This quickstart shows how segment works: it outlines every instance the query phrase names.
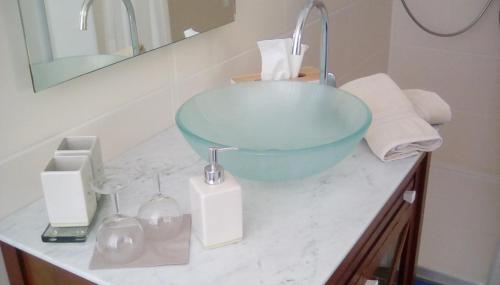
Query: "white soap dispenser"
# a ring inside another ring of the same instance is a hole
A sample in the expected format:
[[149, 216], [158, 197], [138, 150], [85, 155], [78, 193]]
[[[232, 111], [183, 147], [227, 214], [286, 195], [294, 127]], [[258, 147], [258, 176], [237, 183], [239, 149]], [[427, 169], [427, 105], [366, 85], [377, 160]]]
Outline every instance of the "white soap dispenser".
[[206, 248], [214, 248], [237, 242], [241, 240], [243, 236], [242, 219], [242, 200], [241, 187], [232, 175], [224, 171], [223, 167], [219, 164], [217, 158], [218, 152], [238, 149], [231, 147], [225, 148], [209, 147], [209, 164], [204, 169], [204, 176], [194, 177], [190, 179], [190, 194], [192, 217], [192, 228], [194, 233]]

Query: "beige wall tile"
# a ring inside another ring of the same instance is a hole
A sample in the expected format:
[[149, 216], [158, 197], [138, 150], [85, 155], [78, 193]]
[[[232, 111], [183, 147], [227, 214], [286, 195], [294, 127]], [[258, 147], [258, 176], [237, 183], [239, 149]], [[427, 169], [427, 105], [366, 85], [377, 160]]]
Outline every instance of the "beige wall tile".
[[[427, 219], [433, 219], [432, 223], [425, 224], [423, 228], [427, 233], [422, 235], [418, 265], [427, 268], [468, 281], [478, 284], [486, 284], [488, 276], [490, 265], [496, 253], [497, 236], [470, 231], [460, 227], [446, 226], [446, 220], [440, 219], [440, 216], [434, 217], [428, 215]], [[478, 244], [479, 242], [481, 246], [470, 246]]]
[[421, 241], [419, 259], [419, 265], [428, 268], [459, 278], [481, 284], [486, 284], [491, 263], [496, 254], [497, 243], [499, 234], [498, 221], [500, 217], [500, 180], [495, 176], [487, 176], [459, 169], [444, 167], [440, 164], [432, 163]]
[[377, 73], [386, 73], [387, 69], [389, 54], [386, 50], [381, 52], [377, 53], [366, 59], [359, 65], [355, 67], [353, 71], [346, 75], [337, 78], [338, 87], [339, 86], [357, 78], [363, 77]]
[[500, 119], [490, 116], [473, 114], [456, 111], [454, 112], [452, 122], [444, 126], [441, 131], [444, 142], [443, 146], [435, 153], [435, 159], [464, 168], [479, 172], [488, 173], [496, 175], [500, 175], [500, 139]]
[[[286, 11], [287, 25], [290, 27], [295, 28], [296, 22], [301, 10], [305, 7], [309, 0], [287, 0], [287, 7]], [[326, 0], [322, 2], [324, 2], [329, 14], [334, 13], [343, 8], [353, 3], [355, 0]], [[320, 13], [316, 10], [311, 12], [310, 21], [316, 20], [320, 18]]]
[[428, 195], [426, 205], [426, 215], [433, 217], [440, 216], [441, 219], [447, 221], [445, 226], [461, 227], [468, 230], [488, 234], [500, 236], [500, 228], [497, 223], [500, 218], [500, 178], [490, 175], [482, 175], [473, 172], [460, 170], [455, 168], [446, 168], [446, 165], [438, 163], [433, 163], [431, 169], [428, 188]]
[[[498, 11], [500, 7], [500, 2], [494, 1], [490, 8], [483, 17], [472, 29], [465, 33], [454, 37], [442, 38], [433, 36], [426, 33], [416, 26], [406, 13], [400, 1], [393, 1], [393, 27], [392, 31], [393, 35], [392, 43], [409, 46], [427, 47], [451, 51], [464, 52], [485, 55], [489, 56], [500, 57], [500, 25], [498, 25]], [[456, 31], [459, 27], [463, 27], [477, 15], [479, 8], [487, 1], [454, 0], [442, 1], [408, 1], [409, 5], [414, 11], [415, 16], [429, 27], [443, 32], [450, 31]]]
[[390, 74], [402, 88], [418, 88], [432, 90], [441, 95], [451, 106], [453, 111], [457, 110], [477, 114], [485, 114], [494, 115], [500, 112], [500, 71], [500, 58], [489, 57], [485, 56], [459, 53], [427, 48], [402, 46], [394, 44], [391, 49]]
[[353, 67], [357, 65], [355, 61], [356, 59], [351, 56], [352, 39], [355, 35], [351, 31], [351, 9], [348, 7], [330, 14], [330, 26], [329, 57], [328, 64], [330, 72], [334, 72], [337, 77], [342, 77], [353, 71]]
[[74, 135], [99, 135], [105, 162], [168, 127], [172, 126], [173, 122], [172, 98], [170, 88], [166, 88], [157, 91], [148, 96], [132, 102], [105, 115], [101, 116], [37, 144], [17, 154], [8, 160], [0, 163], [0, 217], [4, 216], [42, 197], [42, 191], [39, 174], [53, 154], [53, 152], [63, 137]]
[[215, 64], [215, 58], [213, 54], [213, 50], [211, 48], [211, 40], [212, 42], [214, 37], [213, 35], [214, 31], [209, 31], [186, 40], [176, 43], [171, 46], [173, 50], [174, 70], [174, 79], [176, 82], [187, 78], [210, 67], [211, 65]]
[[176, 100], [174, 105], [176, 109], [182, 105], [187, 100], [193, 96], [205, 90], [209, 90], [218, 87], [229, 85], [231, 77], [235, 75], [259, 72], [260, 68], [260, 54], [257, 49], [253, 49], [237, 57], [220, 64], [214, 66], [187, 79], [183, 81], [179, 81], [176, 86], [176, 90], [174, 98]]
[[425, 208], [419, 260], [419, 265], [463, 279], [479, 283], [486, 283], [491, 262], [495, 256], [499, 233], [498, 222], [500, 215], [500, 178], [493, 176], [488, 176], [453, 168], [447, 168], [439, 164], [432, 163], [427, 199]]
[[[348, 79], [355, 79], [357, 74], [363, 74], [368, 75], [370, 71], [387, 72], [387, 66], [390, 38], [391, 0], [377, 0], [375, 1], [353, 1], [348, 4], [339, 5], [341, 8], [329, 13], [329, 54], [328, 67], [330, 72], [334, 72], [338, 79], [345, 81]], [[316, 19], [305, 27], [304, 38], [304, 42], [310, 46], [310, 50], [305, 56], [304, 61], [304, 65], [309, 65], [318, 66], [320, 60], [317, 52], [320, 48], [321, 24], [320, 20]], [[363, 69], [370, 64], [371, 70]], [[382, 57], [375, 59], [376, 54]], [[375, 62], [382, 64], [376, 66]]]
[[351, 30], [353, 34], [351, 45], [351, 57], [353, 62], [357, 62], [357, 58], [368, 58], [375, 54], [390, 48], [386, 45], [390, 40], [391, 12], [391, 1], [385, 0], [375, 0], [373, 1], [359, 1], [352, 7], [353, 11], [351, 17]]

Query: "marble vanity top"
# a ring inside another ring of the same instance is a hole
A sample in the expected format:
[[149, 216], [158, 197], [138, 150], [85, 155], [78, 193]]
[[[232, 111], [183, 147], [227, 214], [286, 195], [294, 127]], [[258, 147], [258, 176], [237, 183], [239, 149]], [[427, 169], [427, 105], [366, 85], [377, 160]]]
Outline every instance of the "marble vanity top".
[[[87, 242], [79, 244], [64, 244], [42, 243], [40, 236], [47, 224], [47, 216], [43, 199], [20, 210], [0, 221], [0, 240], [42, 259], [98, 284], [318, 284], [326, 282], [419, 158], [415, 157], [383, 164], [369, 150], [363, 141], [353, 154], [334, 167], [320, 174], [303, 180], [283, 183], [263, 183], [239, 179], [243, 189], [244, 239], [240, 243], [212, 250], [205, 250], [193, 235], [192, 239], [189, 265], [112, 270], [88, 270], [95, 241], [95, 228], [90, 234]], [[203, 162], [190, 148], [175, 128], [171, 128], [142, 144], [135, 147], [106, 165], [114, 171], [127, 173], [135, 179], [130, 188], [120, 195], [122, 213], [135, 215], [141, 202], [145, 201], [155, 192], [151, 174], [137, 173], [137, 165], [144, 162], [164, 162], [167, 168], [162, 176], [163, 192], [177, 199], [184, 212], [189, 213], [188, 178], [202, 173]], [[110, 211], [110, 200], [105, 200], [97, 218], [97, 225]]]

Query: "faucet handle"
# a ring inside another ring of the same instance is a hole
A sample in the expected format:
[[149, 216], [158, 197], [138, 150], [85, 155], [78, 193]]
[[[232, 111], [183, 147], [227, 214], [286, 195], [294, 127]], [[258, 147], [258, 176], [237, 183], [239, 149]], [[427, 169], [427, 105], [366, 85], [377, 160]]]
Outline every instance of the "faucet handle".
[[329, 72], [330, 73], [327, 73], [326, 83], [328, 86], [337, 87], [336, 81], [336, 77], [333, 73]]

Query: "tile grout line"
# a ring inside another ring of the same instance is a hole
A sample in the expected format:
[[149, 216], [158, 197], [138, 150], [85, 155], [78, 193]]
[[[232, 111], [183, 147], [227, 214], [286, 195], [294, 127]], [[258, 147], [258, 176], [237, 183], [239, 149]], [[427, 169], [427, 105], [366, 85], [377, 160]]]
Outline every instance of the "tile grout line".
[[391, 44], [391, 46], [403, 48], [418, 49], [419, 49], [431, 51], [443, 53], [447, 53], [455, 55], [460, 55], [462, 56], [466, 55], [476, 57], [480, 57], [486, 59], [500, 60], [499, 56], [483, 54], [470, 52], [460, 51], [447, 49], [443, 49], [418, 45], [412, 45], [395, 42]]
[[431, 162], [431, 169], [433, 168], [445, 170], [458, 173], [460, 175], [489, 182], [495, 184], [500, 184], [500, 175], [498, 175], [487, 173], [476, 171], [445, 162], [436, 159]]

